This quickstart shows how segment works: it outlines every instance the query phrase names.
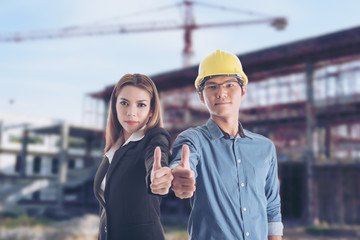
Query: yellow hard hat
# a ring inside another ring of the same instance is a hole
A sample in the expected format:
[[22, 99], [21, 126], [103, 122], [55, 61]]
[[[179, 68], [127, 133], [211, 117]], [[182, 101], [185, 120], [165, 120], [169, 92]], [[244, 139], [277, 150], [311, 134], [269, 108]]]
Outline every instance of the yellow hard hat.
[[233, 76], [239, 79], [241, 84], [245, 86], [248, 82], [248, 79], [246, 75], [243, 71], [241, 63], [238, 57], [234, 54], [219, 50], [215, 51], [203, 59], [200, 64], [198, 71], [198, 75], [195, 81], [195, 86], [198, 90], [202, 84], [207, 80], [213, 77], [222, 76]]

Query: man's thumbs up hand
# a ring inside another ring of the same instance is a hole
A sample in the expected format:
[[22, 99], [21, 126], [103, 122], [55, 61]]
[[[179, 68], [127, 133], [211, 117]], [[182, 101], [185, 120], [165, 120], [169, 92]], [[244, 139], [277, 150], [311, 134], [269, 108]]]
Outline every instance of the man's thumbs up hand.
[[172, 182], [173, 187], [172, 188], [175, 193], [176, 196], [182, 199], [185, 198], [191, 198], [196, 188], [195, 187], [195, 182], [194, 173], [190, 168], [189, 157], [190, 153], [189, 148], [187, 145], [183, 145], [182, 149], [182, 153], [181, 162], [173, 169], [172, 173], [174, 178]]
[[191, 170], [190, 169], [189, 157], [190, 153], [189, 148], [185, 143], [182, 148], [182, 151], [181, 162], [178, 164], [185, 169]]
[[173, 179], [172, 173], [170, 168], [161, 166], [161, 151], [160, 147], [156, 147], [154, 153], [154, 159], [153, 166], [151, 174], [151, 182], [150, 186], [152, 193], [162, 195], [164, 195], [168, 193], [171, 186], [171, 183]]

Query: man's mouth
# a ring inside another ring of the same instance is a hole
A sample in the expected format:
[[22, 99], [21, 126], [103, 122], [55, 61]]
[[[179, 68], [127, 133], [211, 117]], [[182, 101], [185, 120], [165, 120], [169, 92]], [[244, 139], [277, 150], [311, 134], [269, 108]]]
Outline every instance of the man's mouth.
[[217, 102], [219, 103], [215, 103], [215, 105], [224, 105], [232, 103], [230, 102]]

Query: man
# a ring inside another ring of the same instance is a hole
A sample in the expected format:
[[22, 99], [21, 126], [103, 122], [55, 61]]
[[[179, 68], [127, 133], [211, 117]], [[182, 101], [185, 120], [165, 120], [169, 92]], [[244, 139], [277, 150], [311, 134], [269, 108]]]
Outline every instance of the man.
[[200, 63], [198, 76], [195, 81], [195, 86], [201, 101], [207, 108], [210, 114], [210, 118], [205, 125], [186, 130], [179, 135], [175, 141], [173, 148], [173, 157], [170, 166], [173, 175], [172, 188], [178, 198], [190, 198], [192, 208], [188, 224], [189, 239], [203, 240], [246, 239], [260, 240], [273, 239], [282, 239], [283, 224], [281, 219], [279, 189], [276, 152], [272, 141], [262, 136], [243, 129], [239, 119], [239, 107], [246, 94], [246, 85], [248, 80], [237, 57], [230, 53], [218, 50], [208, 56]]

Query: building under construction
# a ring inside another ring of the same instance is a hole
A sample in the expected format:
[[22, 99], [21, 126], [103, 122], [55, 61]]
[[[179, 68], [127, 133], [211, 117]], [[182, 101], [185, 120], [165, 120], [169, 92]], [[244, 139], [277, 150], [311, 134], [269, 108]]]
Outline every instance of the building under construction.
[[93, 179], [102, 155], [103, 143], [103, 129], [76, 125], [65, 122], [59, 122], [48, 119], [8, 114], [1, 114], [0, 119], [0, 211], [11, 211], [17, 213], [27, 213], [33, 215], [42, 215], [60, 218], [91, 211], [97, 212], [97, 201], [93, 194]]
[[[238, 55], [249, 80], [246, 97], [240, 110], [240, 119], [245, 129], [265, 135], [274, 141], [277, 150], [281, 188], [282, 210], [284, 221], [291, 221], [313, 223], [317, 221], [340, 224], [360, 224], [360, 149], [360, 27], [351, 29], [245, 54]], [[162, 103], [165, 126], [174, 139], [183, 130], [205, 123], [210, 116], [199, 100], [193, 84], [197, 75], [198, 65], [151, 76], [159, 90]], [[103, 101], [107, 110], [113, 86], [110, 86], [102, 91], [92, 94], [93, 97]]]

